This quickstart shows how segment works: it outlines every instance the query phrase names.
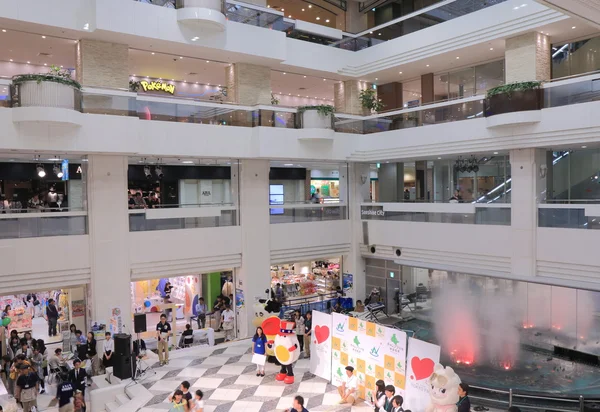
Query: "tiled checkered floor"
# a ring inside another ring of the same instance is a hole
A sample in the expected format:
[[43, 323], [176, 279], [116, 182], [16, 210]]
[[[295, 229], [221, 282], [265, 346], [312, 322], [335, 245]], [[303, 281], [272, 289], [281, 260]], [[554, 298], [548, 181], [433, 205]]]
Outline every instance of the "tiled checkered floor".
[[267, 364], [265, 378], [256, 377], [256, 366], [251, 363], [251, 343], [249, 339], [208, 348], [192, 348], [174, 352], [168, 366], [153, 368], [158, 374], [149, 376], [142, 384], [155, 396], [139, 412], [163, 411], [170, 407], [166, 397], [184, 380], [190, 381], [192, 392], [199, 388], [204, 392], [205, 412], [220, 412], [233, 411], [256, 412], [281, 411], [291, 407], [293, 398], [297, 395], [302, 395], [307, 402], [305, 406], [311, 411], [369, 412], [373, 409], [361, 402], [355, 406], [338, 405], [337, 389], [324, 379], [312, 375], [309, 371], [309, 361], [301, 358], [295, 365], [295, 384], [289, 385], [275, 381], [275, 375], [279, 369], [276, 365]]

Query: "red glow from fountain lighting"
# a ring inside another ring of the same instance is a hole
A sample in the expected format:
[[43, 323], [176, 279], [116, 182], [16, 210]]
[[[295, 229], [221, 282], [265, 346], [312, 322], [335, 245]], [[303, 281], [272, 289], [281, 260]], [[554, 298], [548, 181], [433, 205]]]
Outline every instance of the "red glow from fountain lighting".
[[554, 329], [560, 331], [562, 328], [562, 326], [560, 325], [552, 325], [552, 329]]
[[531, 329], [535, 326], [532, 324], [524, 323], [523, 326], [524, 329]]

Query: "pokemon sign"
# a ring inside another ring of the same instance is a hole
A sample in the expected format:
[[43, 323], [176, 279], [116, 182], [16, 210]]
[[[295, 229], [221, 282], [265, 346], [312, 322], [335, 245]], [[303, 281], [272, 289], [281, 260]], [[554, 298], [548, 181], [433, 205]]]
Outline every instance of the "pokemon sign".
[[140, 81], [140, 84], [145, 92], [152, 91], [163, 91], [172, 95], [174, 94], [175, 90], [175, 85], [171, 84], [164, 83], [159, 81], [150, 81], [152, 82], [144, 81]]

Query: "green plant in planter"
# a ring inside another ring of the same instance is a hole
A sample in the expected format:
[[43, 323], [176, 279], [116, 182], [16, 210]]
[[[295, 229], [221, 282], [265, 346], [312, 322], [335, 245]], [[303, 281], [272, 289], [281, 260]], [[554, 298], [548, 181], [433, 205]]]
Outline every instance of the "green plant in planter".
[[14, 85], [20, 84], [25, 82], [34, 81], [40, 84], [42, 81], [47, 82], [51, 82], [58, 83], [66, 85], [71, 86], [77, 89], [81, 89], [81, 84], [71, 78], [71, 73], [69, 70], [63, 69], [57, 66], [52, 65], [49, 73], [31, 74], [27, 74], [17, 75], [13, 77], [12, 81]]
[[271, 93], [271, 105], [278, 105], [280, 101], [272, 94], [274, 93]]
[[359, 97], [362, 107], [371, 111], [380, 112], [385, 106], [381, 100], [377, 98], [376, 94], [376, 90], [372, 88], [368, 88], [361, 91]]
[[332, 115], [334, 112], [334, 107], [330, 105], [318, 105], [314, 106], [299, 106], [297, 110], [299, 115], [303, 113], [307, 110], [316, 110], [321, 116], [325, 116]]
[[495, 87], [487, 91], [486, 97], [489, 98], [496, 95], [502, 94], [506, 94], [510, 98], [513, 92], [530, 90], [537, 89], [541, 87], [542, 82], [538, 81], [529, 81], [527, 82], [519, 82], [507, 84]]

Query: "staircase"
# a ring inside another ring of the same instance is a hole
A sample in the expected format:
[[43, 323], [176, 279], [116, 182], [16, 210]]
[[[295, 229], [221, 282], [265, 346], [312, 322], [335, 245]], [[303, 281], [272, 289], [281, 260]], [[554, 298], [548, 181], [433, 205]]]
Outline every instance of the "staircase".
[[131, 382], [132, 379], [122, 380], [112, 375], [112, 368], [107, 369], [108, 374], [96, 376], [92, 378], [98, 389], [90, 392], [91, 400], [91, 410], [95, 411], [116, 412], [133, 412], [138, 410], [154, 397], [143, 385]]

